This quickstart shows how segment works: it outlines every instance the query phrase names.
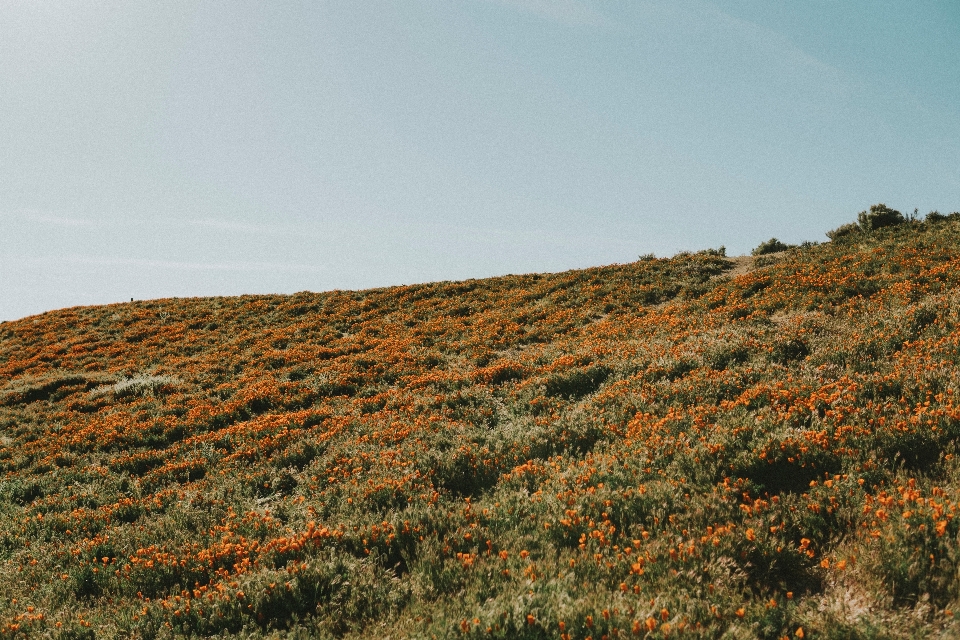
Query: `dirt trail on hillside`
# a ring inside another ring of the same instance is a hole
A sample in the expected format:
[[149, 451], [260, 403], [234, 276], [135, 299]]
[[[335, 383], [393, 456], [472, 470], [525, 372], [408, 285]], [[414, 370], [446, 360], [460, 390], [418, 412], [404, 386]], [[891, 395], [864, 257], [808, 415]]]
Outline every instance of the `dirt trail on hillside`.
[[716, 276], [716, 278], [727, 277], [733, 278], [751, 271], [755, 269], [754, 264], [754, 257], [745, 255], [743, 256], [737, 256], [727, 259], [734, 265], [732, 269]]
[[[787, 251], [772, 253], [759, 256], [744, 255], [727, 258], [727, 261], [732, 264], [733, 268], [721, 274], [714, 276], [713, 279], [730, 277], [728, 278], [733, 278], [745, 274], [765, 266], [769, 266], [778, 262], [787, 255]], [[758, 258], [760, 259], [760, 264], [757, 264]]]

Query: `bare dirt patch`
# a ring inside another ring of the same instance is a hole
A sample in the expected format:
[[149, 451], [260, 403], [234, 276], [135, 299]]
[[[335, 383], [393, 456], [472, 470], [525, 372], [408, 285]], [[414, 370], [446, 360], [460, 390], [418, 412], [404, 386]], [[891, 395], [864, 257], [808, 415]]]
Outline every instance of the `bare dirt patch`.
[[751, 271], [754, 270], [754, 256], [737, 256], [728, 259], [729, 262], [733, 264], [733, 268], [715, 277], [728, 277], [733, 278]]

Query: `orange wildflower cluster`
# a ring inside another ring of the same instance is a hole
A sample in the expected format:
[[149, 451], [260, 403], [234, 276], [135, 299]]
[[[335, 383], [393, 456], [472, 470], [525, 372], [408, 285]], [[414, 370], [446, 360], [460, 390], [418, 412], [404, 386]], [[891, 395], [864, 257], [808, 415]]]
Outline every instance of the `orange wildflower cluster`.
[[0, 325], [0, 535], [2, 634], [12, 637], [87, 627], [121, 636], [208, 635], [301, 627], [322, 636], [390, 628], [398, 635], [526, 637], [716, 637], [739, 627], [763, 637], [799, 636], [817, 629], [816, 603], [832, 580], [870, 576], [889, 586], [891, 607], [929, 606], [925, 624], [941, 624], [954, 592], [959, 486], [951, 450], [960, 435], [960, 225], [946, 223], [800, 249], [732, 279], [720, 251], [570, 272], [351, 292], [156, 301], [63, 310]]

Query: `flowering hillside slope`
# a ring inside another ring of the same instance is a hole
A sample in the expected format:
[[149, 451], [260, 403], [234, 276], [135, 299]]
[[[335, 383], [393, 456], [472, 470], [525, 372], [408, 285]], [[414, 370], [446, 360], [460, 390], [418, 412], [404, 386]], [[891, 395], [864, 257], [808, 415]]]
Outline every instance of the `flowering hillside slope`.
[[732, 262], [715, 251], [570, 272], [350, 292], [153, 301], [63, 310], [0, 325], [0, 637], [101, 638], [238, 637], [765, 638], [946, 637], [960, 635], [952, 608], [960, 606], [960, 459], [960, 220], [949, 219], [856, 233], [757, 259], [753, 269], [730, 277]]

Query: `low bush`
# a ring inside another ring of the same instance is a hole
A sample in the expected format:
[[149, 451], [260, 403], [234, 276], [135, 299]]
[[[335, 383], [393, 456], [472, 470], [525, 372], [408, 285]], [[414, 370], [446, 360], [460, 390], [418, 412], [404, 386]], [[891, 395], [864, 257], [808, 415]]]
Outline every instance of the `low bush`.
[[847, 223], [825, 233], [831, 241], [837, 241], [841, 239], [857, 235], [861, 231], [861, 227], [856, 223]]
[[763, 242], [751, 251], [751, 255], [758, 256], [782, 252], [795, 247], [795, 245], [789, 245], [782, 242], [774, 237], [767, 241]]
[[868, 232], [886, 227], [898, 225], [905, 223], [906, 219], [901, 212], [890, 208], [881, 203], [870, 206], [869, 211], [863, 211], [858, 214], [858, 224], [863, 231]]

